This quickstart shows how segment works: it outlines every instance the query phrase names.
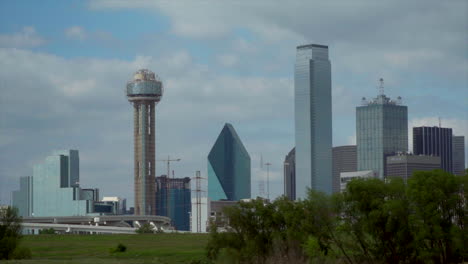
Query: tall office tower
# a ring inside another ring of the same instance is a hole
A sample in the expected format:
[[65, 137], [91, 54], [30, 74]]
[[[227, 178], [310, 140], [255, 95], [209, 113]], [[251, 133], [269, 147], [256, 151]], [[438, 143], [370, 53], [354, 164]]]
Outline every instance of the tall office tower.
[[155, 106], [161, 99], [163, 92], [163, 87], [162, 83], [154, 73], [146, 69], [141, 69], [135, 73], [133, 79], [127, 83], [126, 90], [128, 100], [133, 104], [134, 112], [134, 171], [135, 215], [154, 215], [157, 213], [155, 209], [155, 174]]
[[165, 174], [156, 178], [156, 194], [155, 192], [156, 200], [156, 211], [158, 215], [171, 217], [172, 225], [178, 230], [190, 231], [191, 196], [190, 179], [189, 177], [181, 178], [167, 178]]
[[452, 139], [452, 149], [453, 155], [452, 153], [453, 165], [453, 174], [461, 176], [465, 174], [465, 141], [464, 136], [453, 136]]
[[46, 157], [45, 161], [34, 166], [32, 184], [32, 210], [31, 215], [36, 217], [41, 216], [75, 216], [86, 215], [94, 212], [94, 203], [97, 196], [97, 189], [81, 189], [79, 186], [79, 174], [73, 174], [79, 171], [78, 150], [68, 150], [66, 151], [56, 151], [50, 156]]
[[357, 150], [356, 145], [349, 145], [347, 146], [343, 146], [333, 147], [332, 152], [333, 167], [332, 171], [333, 179], [333, 193], [339, 193], [341, 184], [340, 183], [340, 173], [345, 172], [352, 172], [357, 171]]
[[429, 171], [440, 168], [441, 161], [440, 157], [432, 156], [418, 155], [400, 154], [395, 155], [387, 157], [387, 177], [399, 177], [403, 178], [405, 182], [412, 176], [414, 172], [419, 171]]
[[308, 188], [327, 193], [332, 193], [332, 123], [331, 92], [331, 65], [328, 56], [328, 47], [323, 45], [311, 44], [297, 47], [296, 54], [294, 86], [295, 86], [295, 144], [296, 148], [295, 152], [296, 160], [296, 198], [306, 198]]
[[32, 187], [32, 185], [33, 177], [29, 176], [23, 176], [25, 177], [20, 177], [20, 189], [16, 191], [13, 191], [12, 200], [12, 205], [17, 208], [18, 208], [18, 212], [21, 217], [30, 217], [32, 213], [32, 204], [33, 206], [32, 197], [33, 192]]
[[226, 123], [218, 137], [214, 145], [208, 155], [208, 197], [212, 200], [224, 200], [237, 201], [241, 199], [251, 198], [251, 160], [249, 155], [242, 142], [231, 124]]
[[437, 156], [441, 158], [441, 168], [447, 172], [453, 173], [452, 160], [452, 128], [431, 127], [427, 127], [423, 126], [421, 127], [413, 127], [413, 153], [416, 155], [422, 155]]
[[357, 161], [358, 171], [373, 170], [380, 179], [385, 178], [385, 166], [386, 156], [393, 155], [399, 152], [408, 152], [408, 115], [407, 106], [401, 105], [401, 97], [394, 101], [385, 96], [383, 88], [383, 79], [380, 79], [380, 92], [378, 96], [372, 100], [368, 101], [364, 98], [362, 100], [362, 105], [356, 108]]
[[291, 200], [295, 200], [296, 198], [296, 188], [295, 183], [296, 181], [295, 176], [296, 178], [295, 171], [295, 148], [293, 148], [288, 154], [285, 158], [284, 165], [284, 195], [290, 199]]

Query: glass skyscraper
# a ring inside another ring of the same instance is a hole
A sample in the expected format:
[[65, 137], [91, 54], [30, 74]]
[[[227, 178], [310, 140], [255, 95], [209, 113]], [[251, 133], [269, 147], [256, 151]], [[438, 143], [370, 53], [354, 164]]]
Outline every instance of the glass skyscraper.
[[387, 97], [381, 92], [377, 97], [368, 102], [363, 98], [362, 106], [356, 107], [356, 134], [358, 171], [372, 170], [382, 180], [385, 176], [385, 165], [386, 157], [399, 152], [408, 152], [408, 117], [407, 106], [401, 105], [399, 97], [396, 102]]
[[208, 155], [208, 197], [212, 200], [225, 200], [236, 201], [243, 199], [251, 198], [251, 160], [249, 155], [242, 142], [231, 124], [226, 123], [218, 137], [214, 145]]
[[332, 151], [333, 163], [332, 176], [333, 174], [333, 193], [339, 193], [341, 186], [340, 174], [343, 172], [352, 172], [357, 171], [357, 149], [356, 145], [349, 145], [347, 146], [341, 146], [333, 147]]
[[167, 178], [165, 174], [161, 176], [156, 177], [156, 191], [155, 195], [156, 199], [155, 201], [156, 205], [156, 214], [162, 216], [167, 216], [171, 218], [173, 226], [178, 230], [190, 231], [191, 196], [190, 179], [189, 177], [181, 178]]
[[452, 139], [452, 152], [453, 174], [461, 176], [465, 174], [465, 141], [464, 136], [453, 136]]
[[310, 44], [297, 47], [296, 54], [294, 86], [295, 86], [295, 138], [296, 150], [295, 154], [296, 162], [296, 198], [306, 198], [307, 194], [307, 188], [309, 188], [331, 194], [332, 192], [332, 119], [331, 96], [331, 65], [328, 56], [328, 47], [323, 45]]
[[295, 164], [295, 148], [293, 148], [288, 154], [285, 158], [284, 165], [284, 195], [290, 199], [291, 200], [295, 200], [296, 198], [296, 193], [295, 195], [296, 190], [295, 181], [296, 183]]
[[413, 127], [413, 151], [415, 155], [428, 155], [437, 156], [441, 158], [441, 168], [447, 172], [453, 173], [452, 149], [453, 145], [452, 138], [452, 128], [432, 127]]

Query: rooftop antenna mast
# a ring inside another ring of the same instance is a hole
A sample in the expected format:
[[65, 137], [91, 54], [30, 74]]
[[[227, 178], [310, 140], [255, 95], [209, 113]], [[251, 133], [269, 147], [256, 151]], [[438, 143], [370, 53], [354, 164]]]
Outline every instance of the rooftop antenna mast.
[[379, 93], [380, 95], [384, 95], [384, 80], [385, 79], [381, 78], [379, 80], [380, 85], [379, 86]]

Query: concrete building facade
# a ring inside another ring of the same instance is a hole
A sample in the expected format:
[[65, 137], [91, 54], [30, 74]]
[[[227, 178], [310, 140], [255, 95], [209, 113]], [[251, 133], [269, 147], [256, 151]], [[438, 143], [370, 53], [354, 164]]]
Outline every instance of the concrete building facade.
[[333, 163], [333, 168], [332, 172], [333, 178], [333, 193], [339, 193], [341, 188], [340, 177], [340, 173], [345, 172], [352, 172], [357, 171], [357, 149], [356, 145], [349, 145], [347, 146], [341, 146], [333, 147], [332, 151]]
[[307, 188], [332, 194], [332, 143], [331, 68], [328, 51], [328, 46], [314, 44], [297, 46], [296, 53], [295, 72], [294, 76], [295, 110], [295, 148], [296, 198], [304, 199], [307, 195]]
[[18, 208], [18, 212], [21, 217], [30, 217], [32, 213], [33, 201], [33, 196], [32, 198], [33, 190], [33, 176], [25, 176], [20, 178], [20, 189], [16, 191], [13, 191], [12, 196], [12, 206]]
[[387, 157], [387, 177], [399, 177], [403, 178], [405, 182], [417, 171], [430, 171], [440, 168], [441, 161], [440, 157], [434, 156], [415, 155], [403, 154], [392, 156]]
[[133, 104], [134, 112], [134, 195], [135, 205], [134, 209], [135, 215], [156, 215], [155, 195], [155, 108], [156, 104], [160, 101], [163, 93], [163, 88], [162, 83], [154, 73], [146, 69], [142, 69], [135, 73], [132, 80], [127, 83], [126, 90], [128, 100]]
[[453, 136], [452, 139], [452, 148], [453, 174], [460, 176], [464, 175], [465, 173], [465, 140], [464, 136]]

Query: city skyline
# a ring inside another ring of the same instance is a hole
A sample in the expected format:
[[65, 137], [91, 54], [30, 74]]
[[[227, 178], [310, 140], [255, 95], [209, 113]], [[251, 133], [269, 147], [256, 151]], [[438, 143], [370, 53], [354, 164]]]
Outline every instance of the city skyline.
[[[19, 177], [32, 175], [33, 166], [53, 149], [76, 149], [80, 150], [81, 180], [101, 190], [103, 196], [117, 195], [128, 198], [128, 203], [133, 204], [132, 178], [132, 114], [121, 90], [131, 73], [141, 68], [148, 68], [160, 75], [167, 88], [167, 93], [156, 117], [157, 158], [168, 155], [181, 157], [182, 161], [173, 166], [177, 177], [193, 177], [198, 169], [206, 178], [206, 157], [221, 125], [228, 121], [235, 126], [252, 158], [252, 196], [257, 196], [259, 174], [266, 180], [266, 171], [260, 172], [260, 156], [270, 163], [270, 191], [273, 198], [283, 193], [283, 159], [294, 145], [294, 102], [293, 95], [294, 47], [310, 43], [323, 43], [329, 46], [332, 64], [333, 146], [354, 144], [354, 109], [361, 97], [377, 94], [376, 79], [385, 78], [388, 95], [400, 95], [409, 109], [409, 146], [411, 150], [412, 126], [436, 126], [440, 116], [443, 126], [452, 128], [455, 135], [468, 137], [466, 106], [467, 78], [466, 23], [461, 22], [467, 3], [459, 0], [445, 6], [435, 1], [431, 4], [392, 2], [366, 6], [361, 2], [351, 6], [311, 3], [294, 4], [283, 7], [269, 4], [234, 4], [222, 7], [214, 4], [188, 6], [189, 13], [180, 13], [178, 4], [160, 4], [144, 1], [129, 5], [122, 1], [86, 1], [78, 3], [37, 3], [33, 1], [19, 3], [1, 2], [0, 32], [0, 142], [0, 204], [8, 204], [12, 190], [18, 190]], [[165, 165], [157, 163], [156, 175], [165, 174]], [[294, 19], [284, 14], [294, 12]]]

